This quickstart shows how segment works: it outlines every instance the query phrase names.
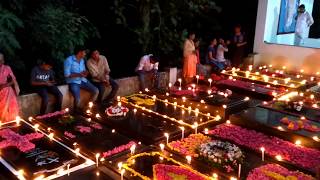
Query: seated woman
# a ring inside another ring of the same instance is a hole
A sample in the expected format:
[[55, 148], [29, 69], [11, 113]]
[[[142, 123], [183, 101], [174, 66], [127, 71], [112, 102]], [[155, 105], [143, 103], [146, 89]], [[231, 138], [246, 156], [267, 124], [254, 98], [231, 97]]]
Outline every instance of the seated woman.
[[19, 108], [17, 98], [18, 93], [19, 95], [19, 87], [15, 77], [10, 67], [6, 65], [4, 65], [4, 56], [1, 52], [0, 55], [0, 105], [0, 120], [2, 123], [14, 120], [19, 114]]

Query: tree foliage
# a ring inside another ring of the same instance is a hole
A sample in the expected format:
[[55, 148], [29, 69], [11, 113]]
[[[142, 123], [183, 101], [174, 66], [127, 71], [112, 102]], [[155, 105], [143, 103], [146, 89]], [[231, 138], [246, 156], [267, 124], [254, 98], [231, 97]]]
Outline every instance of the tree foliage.
[[[206, 22], [207, 27], [208, 29], [216, 30], [220, 28], [219, 25], [211, 15], [220, 12], [221, 8], [216, 5], [213, 1], [207, 0], [174, 0], [176, 1], [168, 0], [138, 0], [134, 1], [130, 0], [115, 0], [114, 5], [111, 9], [114, 13], [115, 19], [117, 24], [121, 24], [125, 28], [136, 33], [137, 41], [141, 46], [142, 53], [152, 52], [161, 55], [167, 55], [176, 56], [172, 59], [177, 59], [180, 54], [178, 53], [181, 49], [182, 43], [189, 29], [200, 31], [204, 26], [198, 23]], [[136, 18], [131, 18], [130, 14], [133, 14]]]
[[19, 28], [23, 28], [23, 22], [14, 14], [5, 9], [0, 7], [0, 49], [1, 49], [6, 52], [11, 56], [13, 56], [16, 49], [20, 49], [21, 47], [19, 42], [17, 39], [15, 34], [17, 29]]
[[69, 12], [62, 6], [57, 6], [50, 5], [42, 7], [39, 11], [35, 12], [28, 22], [31, 32], [32, 37], [34, 37], [32, 40], [33, 44], [37, 44], [36, 46], [37, 48], [41, 47], [41, 52], [49, 53], [51, 58], [59, 60], [63, 60], [67, 55], [71, 53], [75, 46], [80, 45], [84, 45], [87, 40], [95, 36], [99, 36], [94, 26], [90, 23], [86, 17], [78, 15], [77, 13]]

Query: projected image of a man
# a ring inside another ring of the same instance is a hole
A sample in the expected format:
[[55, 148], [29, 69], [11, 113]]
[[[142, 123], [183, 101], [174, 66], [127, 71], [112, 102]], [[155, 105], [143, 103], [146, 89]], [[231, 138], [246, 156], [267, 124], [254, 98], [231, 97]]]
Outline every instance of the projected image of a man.
[[297, 23], [296, 21], [295, 36], [295, 40], [294, 45], [300, 46], [304, 44], [304, 39], [308, 37], [308, 31], [310, 27], [314, 22], [313, 18], [312, 17], [305, 9], [305, 5], [303, 4], [299, 6], [298, 11], [296, 18]]

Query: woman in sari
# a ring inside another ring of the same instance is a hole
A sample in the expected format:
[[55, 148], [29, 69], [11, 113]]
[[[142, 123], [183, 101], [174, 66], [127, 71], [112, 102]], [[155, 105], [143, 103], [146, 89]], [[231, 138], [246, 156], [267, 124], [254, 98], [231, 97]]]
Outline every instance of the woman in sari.
[[14, 120], [19, 113], [19, 108], [17, 98], [17, 96], [20, 90], [15, 77], [10, 67], [6, 65], [4, 65], [4, 56], [1, 52], [0, 55], [0, 105], [0, 120], [2, 123]]
[[195, 33], [190, 33], [188, 37], [189, 38], [185, 40], [183, 53], [184, 57], [183, 62], [184, 62], [183, 67], [183, 76], [184, 80], [187, 84], [191, 82], [194, 77], [195, 75], [196, 77], [196, 71], [197, 59], [194, 42], [195, 37]]

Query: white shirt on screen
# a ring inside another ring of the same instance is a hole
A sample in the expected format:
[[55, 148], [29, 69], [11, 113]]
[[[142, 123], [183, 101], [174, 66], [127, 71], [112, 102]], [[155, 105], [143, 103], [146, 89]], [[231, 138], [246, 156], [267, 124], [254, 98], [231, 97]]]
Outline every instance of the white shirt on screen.
[[314, 23], [314, 21], [311, 15], [306, 11], [303, 13], [298, 15], [296, 25], [296, 30], [295, 30], [297, 34], [299, 34], [302, 38], [306, 38], [307, 36], [307, 31], [310, 26]]

